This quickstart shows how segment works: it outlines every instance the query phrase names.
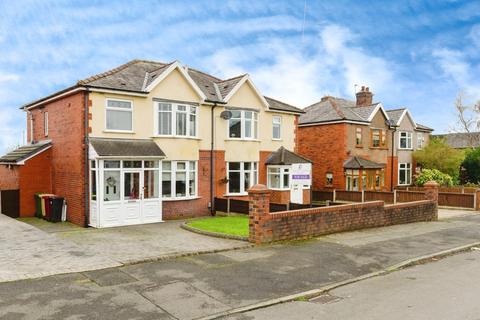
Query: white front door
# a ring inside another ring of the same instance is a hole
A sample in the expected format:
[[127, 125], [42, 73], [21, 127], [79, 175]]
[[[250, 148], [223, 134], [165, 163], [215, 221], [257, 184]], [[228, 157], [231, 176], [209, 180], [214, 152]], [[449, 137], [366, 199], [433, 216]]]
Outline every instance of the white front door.
[[303, 186], [299, 184], [292, 184], [291, 190], [290, 193], [290, 202], [293, 203], [299, 204], [303, 204]]
[[138, 224], [142, 222], [142, 210], [143, 184], [141, 180], [142, 171], [123, 171], [123, 186], [122, 191], [123, 195], [122, 199], [123, 204], [122, 208], [123, 214], [123, 220], [122, 225]]

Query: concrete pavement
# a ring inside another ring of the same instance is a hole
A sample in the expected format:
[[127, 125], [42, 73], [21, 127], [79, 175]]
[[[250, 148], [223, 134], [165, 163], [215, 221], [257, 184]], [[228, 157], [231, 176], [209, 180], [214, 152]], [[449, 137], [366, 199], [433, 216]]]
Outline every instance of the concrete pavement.
[[192, 319], [221, 313], [232, 309], [318, 288], [383, 269], [408, 259], [480, 241], [480, 216], [476, 215], [437, 222], [412, 224], [367, 230], [356, 233], [347, 233], [301, 242], [293, 242], [182, 258], [127, 266], [123, 267], [0, 284], [0, 319], [57, 319], [62, 318], [143, 319], [165, 318], [182, 319]]
[[307, 302], [295, 301], [224, 318], [230, 320], [265, 320], [316, 319], [320, 320], [329, 319], [344, 320], [342, 319], [373, 320], [391, 319], [395, 320], [412, 319], [425, 320], [429, 319], [448, 320], [456, 320], [479, 319], [480, 309], [478, 302], [478, 296], [480, 292], [480, 251], [471, 251], [442, 259], [436, 262], [420, 265], [383, 276], [372, 278], [333, 290]]

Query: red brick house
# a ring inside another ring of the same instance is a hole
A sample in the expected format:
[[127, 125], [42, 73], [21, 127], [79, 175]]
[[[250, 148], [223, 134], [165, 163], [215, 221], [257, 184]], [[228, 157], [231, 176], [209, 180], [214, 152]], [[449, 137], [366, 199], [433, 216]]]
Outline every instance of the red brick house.
[[[397, 143], [404, 142], [404, 135], [400, 138], [398, 129], [403, 118], [398, 111], [387, 112], [381, 103], [373, 103], [373, 93], [367, 88], [363, 87], [356, 95], [356, 101], [328, 96], [324, 97], [318, 102], [306, 108], [305, 113], [299, 117], [298, 142], [298, 153], [313, 161], [313, 190], [329, 190], [334, 189], [358, 191], [365, 190], [389, 190], [398, 185], [399, 170], [402, 177], [407, 176], [403, 167], [398, 167], [398, 157], [399, 153]], [[429, 128], [413, 123], [414, 129], [422, 133], [428, 133]], [[414, 148], [402, 148], [401, 152], [410, 151], [410, 157]]]
[[[0, 158], [0, 187], [7, 176], [9, 187], [20, 189], [20, 216], [34, 216], [34, 192], [46, 192], [65, 197], [68, 204], [67, 220], [82, 226], [106, 227], [155, 222], [184, 217], [211, 215], [215, 197], [247, 197], [247, 189], [255, 183], [268, 184], [281, 201], [290, 201], [288, 193], [307, 201], [309, 193], [300, 188], [294, 189], [290, 172], [291, 160], [306, 161], [303, 157], [290, 157], [296, 149], [298, 116], [304, 112], [295, 107], [260, 94], [247, 74], [224, 80], [175, 62], [168, 63], [134, 60], [116, 68], [80, 81], [70, 87], [22, 106], [27, 116], [28, 144]], [[23, 147], [39, 151], [26, 160], [17, 156]], [[272, 154], [284, 154], [288, 151], [288, 162], [276, 161]], [[32, 183], [38, 180], [41, 184]]]

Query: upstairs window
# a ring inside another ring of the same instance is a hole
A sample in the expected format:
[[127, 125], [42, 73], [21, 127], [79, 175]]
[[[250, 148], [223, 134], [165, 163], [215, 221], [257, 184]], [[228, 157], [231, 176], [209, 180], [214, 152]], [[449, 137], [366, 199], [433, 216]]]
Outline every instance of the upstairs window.
[[49, 132], [49, 127], [48, 116], [48, 112], [45, 112], [44, 115], [44, 135], [47, 136], [48, 136]]
[[362, 146], [363, 141], [362, 140], [362, 128], [356, 128], [356, 134], [355, 138], [356, 146]]
[[403, 131], [401, 132], [400, 133], [400, 137], [399, 148], [402, 149], [412, 149], [412, 134], [411, 132], [407, 132]]
[[281, 116], [273, 116], [272, 121], [272, 138], [275, 140], [280, 140], [281, 138], [281, 120], [282, 120]]
[[417, 149], [422, 149], [424, 147], [425, 139], [424, 135], [422, 134], [417, 134]]
[[167, 103], [157, 103], [157, 127], [156, 134], [162, 136], [172, 136], [197, 137], [197, 107], [183, 104]]
[[133, 105], [131, 101], [125, 100], [111, 99], [107, 99], [106, 112], [106, 130], [132, 132], [133, 130], [133, 123], [132, 121], [133, 117], [132, 113], [133, 109]]
[[253, 111], [239, 110], [232, 110], [232, 116], [229, 120], [229, 130], [228, 134], [229, 138], [238, 139], [258, 139], [258, 113]]
[[386, 145], [386, 135], [383, 129], [371, 129], [371, 147], [376, 148], [385, 147]]

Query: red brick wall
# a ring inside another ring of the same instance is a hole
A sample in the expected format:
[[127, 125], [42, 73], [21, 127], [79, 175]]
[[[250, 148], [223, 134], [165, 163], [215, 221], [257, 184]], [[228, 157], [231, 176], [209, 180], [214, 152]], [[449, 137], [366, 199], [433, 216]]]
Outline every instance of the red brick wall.
[[268, 157], [272, 152], [273, 151], [260, 151], [259, 154], [259, 164], [258, 171], [259, 169], [258, 176], [258, 183], [262, 184], [267, 185], [267, 169], [265, 163]]
[[9, 167], [4, 165], [0, 165], [0, 190], [15, 190], [19, 188], [18, 173], [18, 166]]
[[251, 195], [251, 200], [249, 218], [250, 232], [249, 241], [259, 244], [268, 242], [309, 238], [339, 232], [350, 231], [368, 228], [422, 221], [434, 221], [438, 219], [437, 210], [437, 205], [434, 201], [426, 200], [415, 202], [384, 206], [384, 201], [377, 201], [360, 204], [353, 204], [280, 212], [269, 214], [269, 195], [256, 193]]
[[34, 217], [36, 209], [35, 206], [34, 194], [39, 192], [48, 193], [52, 193], [52, 169], [51, 165], [52, 155], [52, 149], [48, 149], [25, 162], [25, 165], [19, 167], [19, 177], [20, 199], [20, 217]]
[[[52, 139], [52, 192], [57, 195], [65, 197], [68, 205], [67, 218], [70, 221], [78, 225], [84, 226], [85, 222], [85, 205], [84, 201], [85, 197], [84, 160], [84, 139], [85, 135], [84, 124], [84, 93], [80, 92], [59, 99], [55, 101], [45, 104], [43, 108], [35, 108], [32, 112], [34, 121], [33, 126], [34, 131], [33, 136], [35, 140]], [[45, 138], [44, 131], [44, 120], [43, 113], [47, 111], [49, 115], [49, 135]]]
[[[316, 190], [345, 189], [345, 181], [343, 163], [348, 157], [346, 150], [346, 124], [332, 124], [330, 125], [319, 125], [315, 126], [299, 127], [298, 132], [298, 153], [313, 161], [312, 167], [313, 189]], [[333, 187], [326, 186], [326, 172], [333, 172]]]

